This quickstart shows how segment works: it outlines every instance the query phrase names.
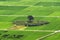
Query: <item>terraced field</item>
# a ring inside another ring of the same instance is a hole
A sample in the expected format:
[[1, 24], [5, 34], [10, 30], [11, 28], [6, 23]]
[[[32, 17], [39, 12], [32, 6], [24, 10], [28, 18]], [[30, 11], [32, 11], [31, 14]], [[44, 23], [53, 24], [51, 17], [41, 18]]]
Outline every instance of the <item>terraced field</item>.
[[42, 40], [60, 40], [59, 35], [60, 37], [60, 33], [58, 33], [56, 34], [51, 36], [44, 39]]
[[[46, 35], [51, 33], [49, 32], [45, 33], [47, 32], [41, 32], [40, 34], [40, 32], [28, 31], [10, 31], [6, 32], [4, 31], [0, 31], [1, 32], [0, 35], [1, 33], [0, 37], [1, 35], [0, 40], [2, 37], [2, 40], [34, 40], [38, 38], [39, 37], [45, 36]], [[9, 37], [13, 36], [14, 35], [23, 35], [23, 37], [17, 38], [12, 38], [14, 37], [10, 38], [4, 38], [3, 35], [9, 35], [7, 34], [11, 35]], [[44, 35], [43, 36], [43, 34], [44, 34]]]
[[[54, 32], [60, 30], [60, 0], [44, 0], [42, 1], [42, 0], [0, 0], [0, 38], [1, 40], [60, 40], [59, 36], [60, 37], [60, 31], [59, 32]], [[38, 20], [48, 21], [50, 23], [46, 25], [42, 25], [42, 26], [34, 26], [34, 27], [32, 26], [32, 27], [27, 27], [25, 30], [9, 30], [9, 28], [11, 28], [14, 25], [12, 23], [14, 20], [22, 20], [22, 21], [26, 21], [27, 20], [27, 17], [28, 15], [33, 15], [35, 18], [36, 22]], [[9, 34], [11, 37], [12, 35], [24, 35], [23, 37], [20, 38], [5, 38], [1, 36]], [[53, 35], [50, 35], [52, 33]], [[8, 31], [7, 33], [6, 31]], [[54, 33], [56, 33], [55, 35]], [[50, 35], [50, 36], [49, 35]], [[47, 37], [48, 36], [48, 37]]]

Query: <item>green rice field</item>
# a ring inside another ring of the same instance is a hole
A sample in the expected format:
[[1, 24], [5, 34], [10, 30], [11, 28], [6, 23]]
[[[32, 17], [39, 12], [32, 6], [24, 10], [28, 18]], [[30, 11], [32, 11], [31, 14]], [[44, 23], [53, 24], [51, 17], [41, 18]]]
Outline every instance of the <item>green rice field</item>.
[[[60, 0], [0, 0], [0, 40], [60, 40], [59, 36], [60, 38], [60, 31], [57, 30], [60, 30]], [[23, 30], [9, 30], [9, 27], [10, 29], [13, 25], [12, 22], [16, 20], [27, 21], [27, 16], [30, 15], [31, 15], [35, 17], [35, 21], [47, 21], [50, 23], [46, 25], [36, 26], [32, 27], [34, 26], [28, 27], [30, 26], [26, 26], [27, 28]], [[16, 38], [12, 35], [24, 35], [22, 36], [24, 37]], [[56, 34], [51, 35], [49, 34], [54, 33]], [[8, 37], [6, 39], [4, 36], [4, 35]], [[56, 33], [54, 32], [57, 31]], [[8, 35], [10, 36], [7, 36]]]

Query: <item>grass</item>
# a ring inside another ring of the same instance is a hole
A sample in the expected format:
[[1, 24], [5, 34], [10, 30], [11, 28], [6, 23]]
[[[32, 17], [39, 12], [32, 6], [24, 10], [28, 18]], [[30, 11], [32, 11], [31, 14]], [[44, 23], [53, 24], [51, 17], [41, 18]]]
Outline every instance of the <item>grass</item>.
[[[40, 16], [60, 16], [60, 0], [42, 0], [44, 1], [40, 0], [0, 0], [0, 15], [27, 15]], [[50, 34], [50, 32], [37, 32], [33, 31], [35, 32], [25, 31], [15, 31], [11, 30], [7, 32], [3, 33], [5, 32], [0, 30], [0, 35], [1, 33], [0, 38], [1, 39], [2, 35], [6, 34], [15, 35], [13, 34], [18, 35], [20, 34], [25, 36], [24, 37], [17, 39], [13, 38], [9, 39], [3, 38], [2, 40], [36, 40], [36, 39], [46, 35]], [[35, 20], [44, 20], [45, 22], [45, 20], [51, 23], [48, 23], [50, 24], [40, 26], [32, 27], [26, 27], [28, 28], [24, 30], [60, 30], [60, 18], [54, 17], [35, 17]], [[0, 16], [0, 29], [7, 29], [13, 26], [12, 22], [15, 20], [19, 20], [26, 21], [27, 19], [27, 17], [22, 17], [8, 16]], [[41, 40], [59, 40], [60, 38], [59, 39], [60, 33], [57, 33], [57, 34], [50, 36], [44, 39]]]
[[[1, 35], [0, 39], [7, 40], [11, 40], [9, 39], [14, 40], [34, 40], [40, 37], [44, 36], [48, 34], [50, 34], [50, 32], [33, 32], [25, 31], [27, 32], [23, 31], [11, 31], [5, 32], [0, 30], [0, 35], [1, 33], [0, 37]], [[7, 39], [2, 37], [2, 35], [6, 35], [4, 34], [9, 34], [10, 36], [15, 35], [24, 35], [24, 36], [18, 39], [16, 38], [14, 38], [10, 39], [12, 38]]]
[[27, 6], [0, 6], [0, 10], [21, 10], [25, 8], [27, 8]]
[[41, 16], [46, 16], [51, 15], [55, 16], [56, 13], [56, 16], [60, 16], [59, 13], [60, 15], [59, 9], [60, 11], [60, 7], [39, 7], [35, 6], [37, 7], [31, 6], [33, 7], [25, 6], [0, 6], [0, 15], [24, 15], [22, 14], [26, 15], [30, 15]]
[[60, 6], [60, 2], [40, 2], [34, 5], [41, 6]]
[[0, 22], [12, 22], [12, 20], [13, 20], [17, 17], [11, 17], [13, 16], [9, 17], [5, 16], [0, 16]]
[[[47, 18], [43, 17], [40, 18], [40, 17], [36, 17], [35, 20], [43, 20], [43, 21], [48, 21], [50, 23], [46, 25], [42, 25], [43, 26], [29, 27], [26, 30], [59, 30], [60, 29], [60, 24], [59, 23], [60, 23], [60, 18], [56, 18], [56, 17], [50, 18], [50, 17], [47, 17]], [[10, 28], [13, 24], [12, 23], [14, 20], [22, 20], [22, 21], [26, 21], [27, 19], [26, 17], [11, 17], [11, 16], [8, 16], [8, 17], [0, 17], [1, 20], [0, 21], [1, 22], [0, 28], [1, 26], [3, 27], [6, 28], [5, 26], [8, 26], [8, 25], [12, 24], [11, 26], [9, 26]], [[7, 23], [6, 25], [5, 23]], [[3, 24], [4, 26], [2, 26]], [[11, 23], [8, 23], [11, 22]], [[54, 20], [54, 19], [56, 19]], [[2, 28], [2, 29], [4, 29]], [[4, 18], [5, 18], [5, 19]], [[8, 27], [7, 27], [8, 28]]]
[[42, 0], [44, 1], [40, 0], [31, 0], [33, 1], [29, 0], [1, 0], [0, 3], [0, 5], [33, 5], [39, 2], [60, 2], [60, 0]]
[[11, 27], [12, 27], [12, 23], [10, 22], [0, 22], [0, 29], [7, 29]]
[[44, 39], [42, 40], [59, 40], [60, 38], [59, 39], [60, 33], [58, 33], [56, 34], [51, 36]]
[[[60, 27], [59, 23], [60, 23], [59, 19], [60, 20], [59, 18], [46, 18], [44, 19], [45, 18], [41, 19], [44, 20], [49, 21], [49, 24], [41, 26], [33, 27], [29, 27], [26, 29], [30, 30], [28, 29], [33, 30], [59, 30], [60, 29], [59, 25]], [[54, 21], [54, 19], [55, 19], [55, 20]]]

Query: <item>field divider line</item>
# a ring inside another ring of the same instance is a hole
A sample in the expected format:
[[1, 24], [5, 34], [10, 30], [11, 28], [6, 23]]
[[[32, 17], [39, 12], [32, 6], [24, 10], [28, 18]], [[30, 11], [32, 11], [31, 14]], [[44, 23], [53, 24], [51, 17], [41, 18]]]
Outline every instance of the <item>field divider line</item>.
[[[12, 31], [26, 31], [29, 32], [27, 31], [36, 32], [55, 32], [55, 30], [21, 30], [17, 29]], [[7, 31], [11, 29], [0, 29], [1, 30], [7, 30]]]
[[[52, 32], [57, 33], [55, 32], [60, 32], [60, 30], [22, 30], [16, 29], [18, 30], [12, 30], [15, 31], [27, 31], [38, 32]], [[10, 29], [0, 29], [1, 30], [7, 30], [8, 31]]]
[[0, 22], [1, 23], [13, 23], [11, 22]]
[[48, 37], [53, 35], [57, 33], [54, 33], [56, 32], [49, 34], [45, 36], [41, 37], [35, 40], [41, 40]]
[[[46, 7], [43, 5], [39, 6], [29, 5], [6, 5], [2, 4], [2, 5], [0, 3], [0, 6], [22, 6], [34, 7]], [[49, 6], [52, 7], [56, 7], [54, 6]]]
[[54, 30], [21, 30], [23, 31], [27, 31], [38, 32], [54, 32]]
[[[1, 16], [11, 16], [14, 17], [12, 16], [17, 17], [27, 17], [29, 15], [0, 15]], [[60, 17], [60, 16], [36, 16], [32, 15], [35, 17]]]
[[49, 34], [45, 36], [43, 36], [35, 40], [41, 40], [48, 37], [53, 35], [59, 32], [60, 32], [60, 30], [56, 30], [58, 31], [54, 31], [54, 32]]
[[1, 16], [15, 16], [13, 17], [17, 16], [20, 17], [18, 16], [23, 17], [28, 16], [26, 15], [0, 15]]

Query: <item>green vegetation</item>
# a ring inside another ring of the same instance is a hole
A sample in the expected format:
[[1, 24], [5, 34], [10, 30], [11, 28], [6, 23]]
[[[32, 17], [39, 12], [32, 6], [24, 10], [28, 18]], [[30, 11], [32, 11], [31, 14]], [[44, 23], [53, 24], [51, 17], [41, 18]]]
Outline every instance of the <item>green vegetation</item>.
[[42, 40], [59, 40], [60, 38], [59, 39], [60, 33], [58, 33], [56, 34], [51, 36], [44, 39]]
[[43, 6], [60, 6], [60, 2], [40, 2], [34, 5]]
[[[0, 39], [7, 40], [11, 39], [12, 40], [34, 40], [40, 37], [44, 36], [51, 33], [49, 32], [36, 32], [32, 31], [34, 32], [28, 31], [16, 31], [12, 30], [14, 31], [7, 31], [9, 32], [1, 31], [0, 30], [0, 35], [1, 33], [0, 37], [1, 35]], [[4, 38], [1, 36], [8, 34], [11, 36], [14, 35], [23, 35], [23, 37], [19, 38], [11, 38], [13, 39], [9, 38]]]
[[[50, 23], [46, 25], [42, 25], [42, 26], [28, 27], [25, 30], [43, 30], [44, 31], [44, 30], [60, 30], [60, 18], [59, 17], [51, 17], [51, 16], [60, 16], [60, 0], [0, 0], [0, 29], [8, 29], [11, 28], [13, 25], [12, 23], [14, 20], [22, 20], [22, 21], [26, 21], [27, 19], [26, 15], [32, 15], [35, 16], [35, 20], [43, 20], [43, 21], [48, 21]], [[36, 40], [37, 38], [40, 38], [42, 37], [45, 36], [51, 33], [51, 32], [38, 32], [38, 31], [21, 31], [22, 30], [18, 31], [18, 30], [9, 30], [9, 31], [4, 33], [4, 31], [3, 30], [0, 30], [0, 39], [2, 39], [2, 40]], [[19, 34], [24, 35], [24, 37], [17, 39], [16, 38], [10, 38], [10, 39], [3, 38], [2, 35], [5, 35], [6, 34], [14, 35], [15, 34], [15, 35], [19, 35]], [[60, 33], [57, 33], [57, 34], [48, 37], [41, 40], [60, 40], [59, 36], [60, 36]], [[40, 16], [50, 16], [50, 17], [40, 17]], [[2, 37], [2, 38], [1, 37]]]

